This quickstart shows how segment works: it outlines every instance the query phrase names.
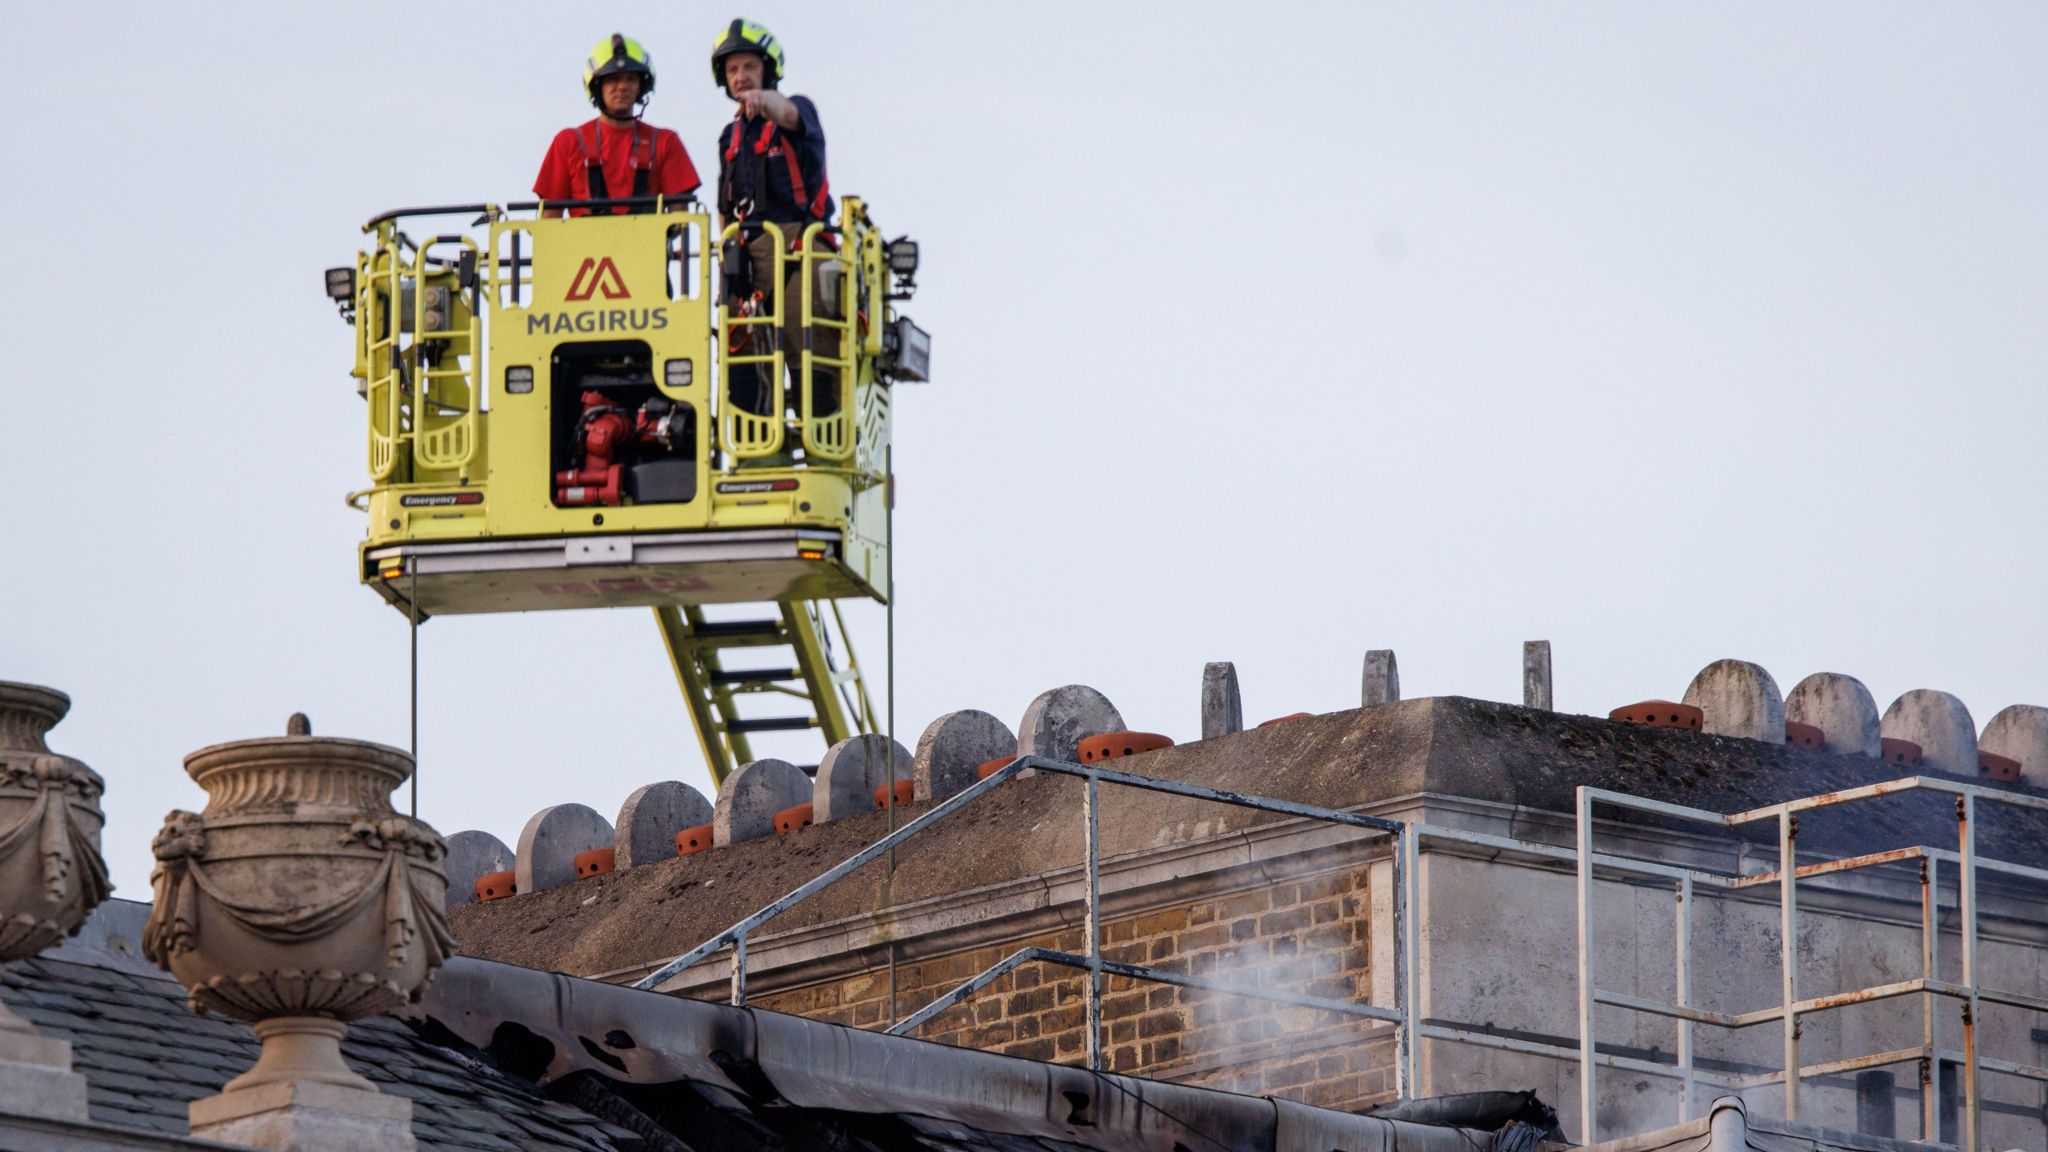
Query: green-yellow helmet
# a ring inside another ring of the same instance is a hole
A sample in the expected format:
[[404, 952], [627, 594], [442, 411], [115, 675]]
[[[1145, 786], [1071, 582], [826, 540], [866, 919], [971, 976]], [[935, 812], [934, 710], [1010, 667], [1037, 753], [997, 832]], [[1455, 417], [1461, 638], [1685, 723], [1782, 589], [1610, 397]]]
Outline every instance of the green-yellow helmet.
[[726, 57], [740, 53], [756, 53], [763, 59], [763, 86], [768, 89], [775, 89], [784, 73], [784, 54], [781, 45], [764, 25], [735, 17], [717, 37], [711, 59], [711, 68], [715, 84], [723, 91], [726, 87], [723, 64]]
[[583, 84], [593, 104], [600, 104], [599, 83], [603, 78], [623, 73], [637, 73], [643, 77], [641, 96], [643, 100], [654, 90], [656, 80], [650, 53], [638, 41], [615, 32], [592, 48], [586, 59], [583, 70]]

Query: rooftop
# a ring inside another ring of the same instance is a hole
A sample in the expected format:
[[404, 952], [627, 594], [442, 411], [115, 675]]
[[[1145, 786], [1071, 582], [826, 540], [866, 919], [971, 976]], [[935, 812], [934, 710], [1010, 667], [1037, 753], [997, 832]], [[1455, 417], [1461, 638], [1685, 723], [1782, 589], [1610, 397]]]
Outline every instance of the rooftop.
[[[1333, 808], [1372, 811], [1428, 793], [1540, 812], [1570, 812], [1582, 784], [1726, 813], [1913, 774], [1869, 757], [1454, 697], [1389, 702], [1221, 736], [1118, 761], [1147, 775]], [[691, 948], [885, 835], [891, 816], [873, 811], [515, 897], [451, 908], [451, 925], [465, 954], [586, 975], [631, 974]], [[923, 834], [901, 853], [894, 873], [878, 861], [776, 919], [773, 931], [794, 930], [1045, 875], [1083, 859], [1078, 781], [1041, 775], [1004, 786]], [[1289, 817], [1112, 788], [1101, 796], [1102, 851], [1112, 856], [1219, 837]], [[1848, 853], [1955, 840], [1953, 808], [1935, 795], [1916, 795], [1806, 818], [1801, 837], [1807, 849]], [[1985, 851], [2022, 863], [2048, 864], [2048, 816], [2005, 809], [1985, 812], [1979, 831]], [[899, 824], [930, 806], [922, 800], [893, 817]], [[1525, 837], [1541, 841], [1557, 833], [1532, 824]]]
[[[354, 1024], [343, 1047], [347, 1063], [385, 1091], [414, 1101], [413, 1129], [421, 1148], [465, 1152], [662, 1152], [840, 1149], [863, 1152], [1088, 1152], [1111, 1149], [1259, 1152], [1326, 1152], [1331, 1148], [1404, 1148], [1416, 1152], [1468, 1152], [1490, 1134], [1341, 1113], [1298, 1104], [963, 1050], [752, 1009], [716, 1005], [459, 957], [444, 967], [425, 1001], [404, 1020], [373, 1017]], [[88, 1081], [91, 1125], [0, 1119], [0, 1136], [33, 1128], [48, 1148], [222, 1148], [186, 1137], [188, 1102], [212, 1094], [254, 1062], [258, 1046], [246, 1025], [192, 1014], [181, 986], [137, 960], [134, 946], [147, 906], [116, 900], [102, 906], [76, 942], [0, 970], [0, 997], [50, 1036], [72, 1043], [74, 1066]]]

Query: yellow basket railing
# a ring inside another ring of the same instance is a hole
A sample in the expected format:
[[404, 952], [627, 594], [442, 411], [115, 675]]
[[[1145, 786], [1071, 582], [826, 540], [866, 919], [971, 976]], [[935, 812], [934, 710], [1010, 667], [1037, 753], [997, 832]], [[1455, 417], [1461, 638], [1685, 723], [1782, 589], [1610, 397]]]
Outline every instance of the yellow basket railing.
[[[854, 445], [854, 411], [851, 403], [856, 374], [856, 323], [859, 279], [853, 253], [858, 241], [850, 230], [839, 250], [815, 251], [815, 242], [826, 231], [823, 222], [811, 224], [804, 233], [799, 256], [801, 343], [798, 387], [801, 400], [802, 440], [807, 456], [840, 463], [851, 456]], [[836, 263], [841, 269], [838, 316], [826, 315], [816, 301], [819, 263]], [[837, 355], [826, 355], [818, 350], [820, 333], [837, 333]], [[820, 368], [829, 369], [829, 381], [821, 380]], [[829, 395], [830, 405], [820, 402]]]
[[[720, 438], [724, 451], [738, 460], [758, 459], [781, 452], [783, 441], [782, 379], [785, 360], [780, 340], [786, 302], [779, 282], [772, 293], [773, 306], [761, 312], [736, 316], [730, 302], [720, 302], [717, 320], [721, 375]], [[768, 413], [757, 413], [738, 405], [733, 395], [734, 370], [751, 368], [763, 378], [760, 388], [768, 401]], [[784, 252], [784, 237], [781, 229], [772, 223], [761, 225], [773, 239], [778, 253]], [[720, 250], [741, 232], [741, 224], [728, 225], [721, 234]], [[736, 337], [746, 336], [751, 349], [741, 354], [734, 351]], [[778, 276], [781, 269], [781, 256], [777, 261]]]
[[[429, 324], [429, 279], [423, 274], [415, 282], [413, 328], [416, 348], [423, 353], [427, 341], [446, 342], [441, 367], [434, 367], [426, 354], [415, 355], [418, 364], [413, 437], [416, 462], [426, 468], [455, 469], [467, 466], [475, 458], [481, 392], [478, 384], [485, 376], [482, 309], [469, 307], [467, 324], [458, 330], [452, 322], [462, 289], [443, 275], [440, 324]], [[480, 255], [477, 244], [466, 236], [436, 237], [420, 249], [416, 267], [421, 273], [430, 268], [426, 250], [439, 244], [457, 243], [476, 260]]]
[[401, 391], [402, 358], [399, 349], [400, 334], [399, 309], [403, 261], [395, 242], [384, 235], [372, 252], [358, 254], [358, 328], [362, 345], [368, 413], [368, 469], [373, 480], [381, 484], [390, 481], [395, 474], [400, 440], [404, 437]]

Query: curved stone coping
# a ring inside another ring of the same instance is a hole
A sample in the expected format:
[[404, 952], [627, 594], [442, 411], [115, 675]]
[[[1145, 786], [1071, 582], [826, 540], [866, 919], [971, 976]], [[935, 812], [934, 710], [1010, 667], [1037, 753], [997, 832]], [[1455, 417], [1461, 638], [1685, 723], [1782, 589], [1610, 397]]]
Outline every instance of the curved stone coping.
[[913, 777], [916, 782], [916, 796], [921, 800], [944, 800], [976, 782], [976, 769], [986, 761], [1017, 754], [1018, 742], [1014, 733], [998, 718], [986, 712], [969, 709], [948, 713], [929, 725], [920, 736], [913, 759]]
[[2033, 787], [2048, 787], [2048, 708], [2035, 705], [2015, 704], [1998, 712], [1985, 727], [1979, 741], [1979, 749], [2021, 761], [2021, 781]]
[[1967, 708], [1960, 699], [1949, 693], [1931, 689], [1914, 689], [1900, 695], [1886, 710], [1880, 722], [1881, 737], [1911, 741], [1922, 748], [1922, 764], [1926, 769], [1975, 779], [1979, 773], [1976, 727]]
[[814, 823], [822, 823], [875, 809], [874, 791], [892, 781], [891, 748], [894, 753], [893, 778], [897, 780], [913, 779], [914, 760], [907, 750], [884, 735], [867, 734], [850, 738], [832, 746], [819, 764], [810, 796]]
[[1785, 707], [1778, 686], [1766, 670], [1752, 662], [1726, 658], [1709, 664], [1694, 677], [1681, 702], [1703, 710], [1703, 733], [1751, 739], [1774, 744], [1784, 744]]
[[622, 870], [674, 857], [676, 853], [676, 834], [683, 829], [712, 823], [714, 806], [696, 789], [677, 780], [648, 784], [634, 791], [623, 804], [614, 825], [617, 850], [614, 867]]
[[811, 800], [813, 782], [799, 768], [784, 760], [764, 759], [747, 763], [728, 776], [720, 790], [713, 808], [713, 841], [716, 848], [773, 834], [775, 814]]
[[1079, 740], [1104, 732], [1125, 730], [1128, 726], [1115, 707], [1100, 691], [1084, 685], [1068, 685], [1043, 692], [1029, 704], [1017, 729], [1017, 754], [1070, 762], [1076, 761]]
[[612, 845], [614, 841], [613, 827], [596, 811], [584, 805], [569, 803], [545, 808], [530, 818], [520, 834], [517, 847], [516, 882], [520, 893], [527, 894], [575, 881], [577, 877], [573, 859], [580, 853]]
[[444, 908], [477, 901], [476, 883], [483, 875], [516, 869], [516, 853], [491, 833], [466, 829], [449, 837], [444, 862], [448, 883]]
[[1837, 673], [1819, 672], [1803, 678], [1784, 700], [1785, 716], [1788, 721], [1812, 725], [1822, 729], [1825, 751], [1876, 758], [1881, 756], [1879, 714], [1873, 697], [1865, 685], [1855, 677]]

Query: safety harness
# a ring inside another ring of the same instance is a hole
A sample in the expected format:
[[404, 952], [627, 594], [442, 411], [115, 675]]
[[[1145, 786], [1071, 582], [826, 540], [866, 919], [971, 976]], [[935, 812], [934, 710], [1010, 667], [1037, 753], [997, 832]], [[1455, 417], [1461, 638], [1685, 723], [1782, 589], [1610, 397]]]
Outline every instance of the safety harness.
[[[724, 153], [721, 196], [734, 220], [743, 222], [752, 216], [769, 187], [768, 174], [770, 156], [777, 139], [777, 124], [764, 116], [761, 129], [752, 145], [752, 163], [737, 163], [748, 125], [743, 117], [736, 117], [730, 130]], [[794, 202], [813, 220], [826, 220], [829, 197], [829, 175], [821, 169], [816, 194], [808, 196], [795, 141], [785, 138], [781, 148]], [[792, 248], [801, 241], [799, 233], [791, 237]], [[746, 172], [742, 196], [740, 172]]]
[[[599, 121], [593, 120], [576, 129], [576, 138], [587, 176], [587, 199], [602, 200], [611, 198], [603, 168], [601, 139], [597, 136]], [[633, 173], [630, 196], [638, 198], [647, 196], [653, 170], [656, 141], [656, 131], [636, 120], [633, 125], [633, 142], [629, 154], [629, 165]], [[586, 130], [592, 134], [588, 141], [585, 137]]]

